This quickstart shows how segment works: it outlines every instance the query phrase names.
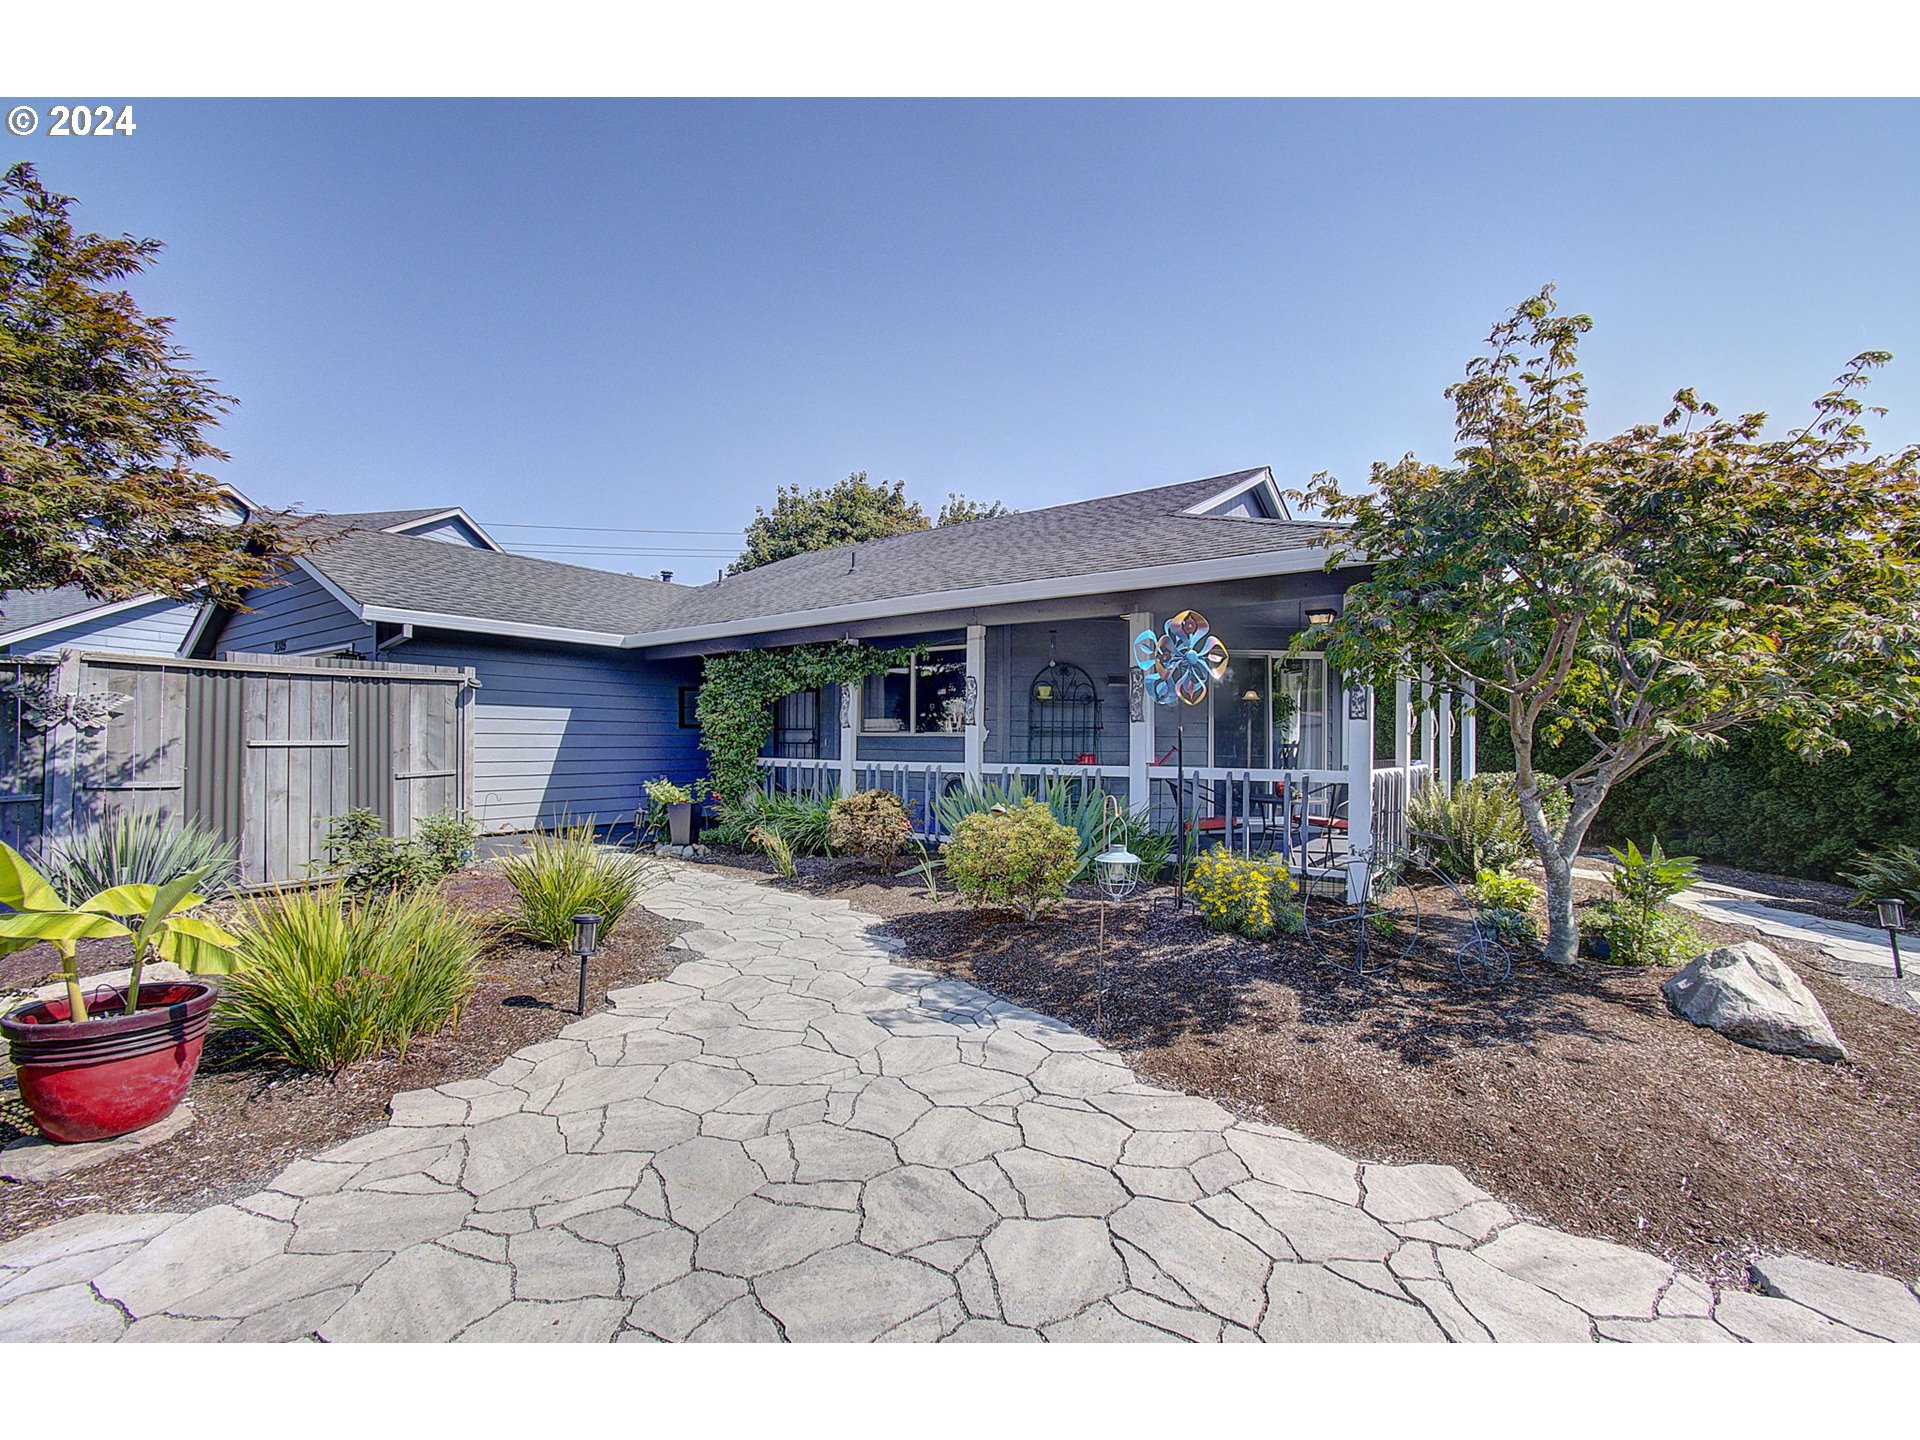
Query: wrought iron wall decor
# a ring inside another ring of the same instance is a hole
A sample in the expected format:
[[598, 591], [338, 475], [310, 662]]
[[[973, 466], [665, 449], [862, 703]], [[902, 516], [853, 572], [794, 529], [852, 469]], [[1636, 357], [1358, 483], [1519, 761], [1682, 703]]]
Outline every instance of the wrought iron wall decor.
[[1228, 650], [1217, 637], [1212, 636], [1207, 620], [1198, 611], [1182, 611], [1166, 622], [1160, 635], [1145, 629], [1134, 640], [1134, 660], [1145, 679], [1147, 689], [1157, 703], [1199, 705], [1206, 699], [1210, 683], [1224, 678], [1229, 661]]
[[1076, 665], [1053, 659], [1036, 674], [1030, 685], [1027, 746], [1029, 763], [1075, 765], [1083, 755], [1098, 753], [1098, 737], [1102, 728], [1100, 694], [1087, 671]]

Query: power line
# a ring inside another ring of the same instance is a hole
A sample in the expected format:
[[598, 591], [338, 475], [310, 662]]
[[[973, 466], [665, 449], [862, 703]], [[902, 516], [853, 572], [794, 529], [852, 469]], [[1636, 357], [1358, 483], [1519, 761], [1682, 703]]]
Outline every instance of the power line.
[[558, 525], [515, 522], [482, 522], [484, 528], [491, 529], [525, 528], [529, 529], [614, 534], [734, 536], [742, 533], [738, 530], [656, 529], [622, 527]]
[[736, 555], [738, 551], [715, 549], [654, 548], [581, 546], [517, 546], [514, 553], [545, 553], [601, 555], [647, 555], [701, 557], [728, 557]]

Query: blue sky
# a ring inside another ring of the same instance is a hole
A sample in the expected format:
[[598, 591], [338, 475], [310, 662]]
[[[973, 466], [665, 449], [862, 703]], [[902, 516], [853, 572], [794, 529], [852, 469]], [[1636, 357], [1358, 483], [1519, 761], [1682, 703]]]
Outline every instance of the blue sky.
[[[1894, 411], [1874, 432], [1887, 447], [1920, 438], [1920, 105], [1910, 102], [630, 102], [136, 102], [133, 137], [10, 140], [52, 186], [78, 196], [89, 228], [159, 236], [170, 249], [135, 292], [148, 308], [177, 315], [179, 339], [242, 403], [223, 429], [228, 478], [263, 501], [332, 510], [462, 502], [511, 545], [563, 559], [704, 580], [737, 549], [737, 531], [779, 483], [828, 484], [854, 469], [902, 481], [931, 509], [952, 489], [1024, 508], [1265, 463], [1289, 484], [1325, 467], [1358, 482], [1372, 460], [1451, 450], [1450, 411], [1441, 395], [1498, 314], [1547, 280], [1598, 324], [1584, 351], [1598, 429], [1659, 416], [1674, 388], [1690, 383], [1724, 406], [1795, 418], [1854, 352], [1896, 351], [1871, 397]], [[730, 532], [618, 535], [531, 525]]]

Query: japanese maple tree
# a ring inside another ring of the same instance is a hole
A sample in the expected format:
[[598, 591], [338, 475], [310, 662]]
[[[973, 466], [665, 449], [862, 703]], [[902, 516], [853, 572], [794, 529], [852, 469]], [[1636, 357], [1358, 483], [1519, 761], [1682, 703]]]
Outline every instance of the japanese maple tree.
[[[1577, 945], [1571, 866], [1610, 788], [1668, 753], [1710, 751], [1731, 731], [1766, 721], [1810, 759], [1845, 747], [1835, 728], [1844, 717], [1888, 723], [1920, 717], [1920, 445], [1876, 453], [1866, 433], [1861, 392], [1885, 352], [1856, 356], [1797, 429], [1769, 436], [1765, 414], [1725, 415], [1687, 388], [1664, 418], [1603, 439], [1589, 436], [1578, 344], [1593, 322], [1559, 312], [1548, 286], [1499, 323], [1461, 381], [1450, 387], [1459, 445], [1451, 465], [1406, 458], [1373, 466], [1371, 490], [1348, 494], [1323, 474], [1303, 492], [1306, 502], [1347, 527], [1333, 536], [1334, 563], [1372, 565], [1325, 636], [1332, 662], [1379, 685], [1423, 667], [1509, 727], [1521, 810], [1548, 884], [1550, 962], [1572, 963]], [[1553, 745], [1583, 736], [1561, 778], [1572, 800], [1564, 823], [1554, 824], [1541, 792]]]

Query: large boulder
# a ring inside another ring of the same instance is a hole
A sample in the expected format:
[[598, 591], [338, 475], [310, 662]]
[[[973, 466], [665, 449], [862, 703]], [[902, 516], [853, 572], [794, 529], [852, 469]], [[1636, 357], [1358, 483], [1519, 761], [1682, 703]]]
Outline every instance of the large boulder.
[[1738, 1043], [1776, 1053], [1832, 1061], [1845, 1059], [1847, 1053], [1818, 1000], [1801, 980], [1772, 950], [1754, 940], [1717, 948], [1695, 959], [1663, 984], [1663, 992], [1675, 1012], [1696, 1024], [1712, 1028]]

